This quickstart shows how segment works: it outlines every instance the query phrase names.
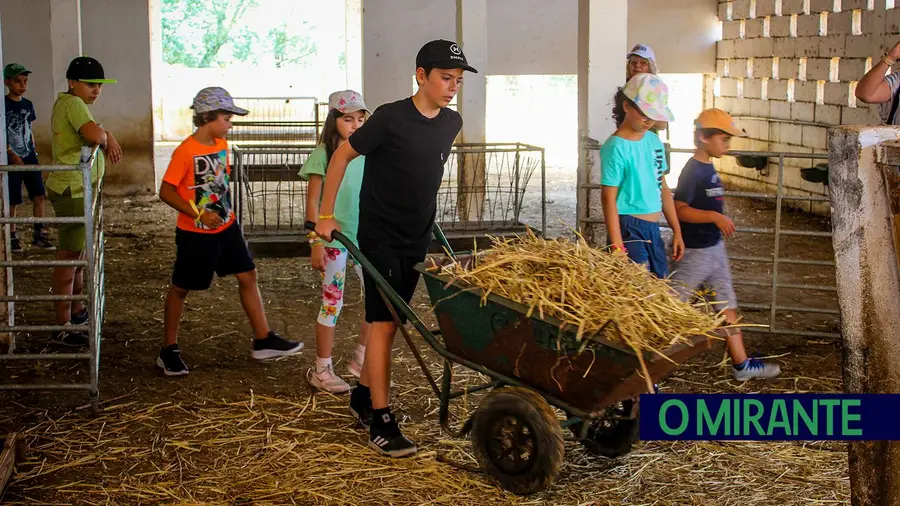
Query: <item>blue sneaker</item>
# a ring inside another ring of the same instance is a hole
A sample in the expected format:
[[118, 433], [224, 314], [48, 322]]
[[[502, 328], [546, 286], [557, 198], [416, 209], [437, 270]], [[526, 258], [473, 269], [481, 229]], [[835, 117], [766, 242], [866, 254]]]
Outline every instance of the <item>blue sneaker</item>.
[[747, 381], [753, 379], [769, 379], [777, 377], [781, 372], [779, 364], [767, 363], [755, 358], [750, 358], [739, 366], [734, 366], [732, 371], [735, 379], [739, 381]]

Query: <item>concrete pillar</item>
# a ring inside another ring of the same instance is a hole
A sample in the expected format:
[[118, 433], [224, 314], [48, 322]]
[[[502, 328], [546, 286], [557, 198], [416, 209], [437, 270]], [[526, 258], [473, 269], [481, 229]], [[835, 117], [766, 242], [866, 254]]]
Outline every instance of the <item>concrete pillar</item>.
[[[2, 212], [2, 216], [9, 216], [8, 187], [8, 173], [3, 173], [0, 186], [0, 200]], [[12, 268], [9, 267], [0, 271], [4, 275], [0, 275], [0, 293], [12, 294]], [[12, 333], [0, 333], [0, 353], [12, 353], [15, 348], [15, 344]], [[13, 303], [9, 302], [5, 304], [0, 304], [0, 320], [11, 326], [14, 322], [12, 317], [13, 313]], [[7, 245], [9, 242], [8, 227], [3, 227], [3, 232], [0, 236], [0, 260], [6, 261], [9, 257]], [[6, 147], [7, 143], [6, 132], [6, 119], [5, 100], [0, 106], [0, 125], [4, 125], [0, 130], [0, 146]], [[7, 153], [6, 149], [2, 149], [0, 155], [0, 165], [8, 165]], [[0, 69], [5, 65], [2, 55], [2, 32], [0, 32]]]
[[[153, 58], [151, 48], [151, 10], [149, 1], [93, 0], [81, 0], [83, 48], [84, 54], [94, 57], [101, 62], [108, 77], [117, 79], [118, 83], [104, 85], [101, 96], [91, 108], [92, 116], [114, 135], [122, 147], [125, 158], [117, 165], [107, 164], [107, 173], [104, 184], [106, 193], [119, 195], [155, 192], [156, 182], [154, 171], [153, 110], [151, 64]], [[190, 88], [192, 83], [183, 83]]]
[[447, 0], [440, 2], [424, 2], [420, 0], [365, 0], [363, 4], [363, 93], [367, 104], [372, 108], [410, 96], [414, 89], [415, 57], [420, 47], [430, 40], [442, 38], [452, 41], [456, 36], [456, 2]]
[[65, 76], [68, 66], [72, 59], [82, 55], [82, 23], [81, 0], [50, 0], [50, 35], [51, 41], [52, 77], [54, 85], [54, 93], [67, 90], [67, 80]]
[[[163, 56], [162, 31], [161, 0], [150, 0], [150, 40], [151, 90], [152, 99], [154, 141], [162, 140], [162, 134], [164, 126], [162, 99], [162, 87], [165, 82]], [[161, 182], [161, 178], [164, 173], [165, 167], [157, 167], [161, 171], [156, 180]], [[158, 189], [159, 184], [153, 186]]]
[[345, 38], [346, 88], [356, 90], [362, 92], [363, 71], [362, 48], [362, 5], [361, 0], [345, 0]]
[[602, 225], [603, 218], [599, 188], [582, 188], [581, 184], [600, 185], [600, 159], [596, 145], [611, 135], [616, 130], [612, 115], [614, 97], [618, 88], [623, 85], [624, 57], [627, 52], [626, 43], [628, 6], [626, 0], [578, 0], [578, 91], [579, 155], [577, 209], [579, 222], [578, 227], [590, 243], [598, 244], [603, 240]]
[[[841, 314], [844, 360], [844, 388], [847, 393], [900, 393], [900, 291], [900, 280], [896, 229], [900, 231], [900, 204], [891, 201], [892, 188], [900, 188], [900, 147], [879, 145], [884, 142], [900, 139], [900, 128], [887, 127], [850, 126], [829, 129], [829, 172], [832, 207], [833, 240], [836, 263], [836, 277]], [[849, 460], [852, 505], [859, 506], [900, 504], [900, 441], [858, 441], [849, 444]]]
[[[488, 23], [487, 0], [457, 0], [457, 35], [456, 40], [461, 46], [470, 65], [479, 70], [478, 74], [466, 73], [457, 101], [464, 122], [460, 142], [480, 144], [485, 143], [486, 133], [486, 78], [488, 70]], [[468, 153], [464, 150], [457, 155], [458, 211], [461, 221], [474, 221], [483, 219], [483, 206], [485, 198], [486, 172], [486, 154], [482, 152]]]

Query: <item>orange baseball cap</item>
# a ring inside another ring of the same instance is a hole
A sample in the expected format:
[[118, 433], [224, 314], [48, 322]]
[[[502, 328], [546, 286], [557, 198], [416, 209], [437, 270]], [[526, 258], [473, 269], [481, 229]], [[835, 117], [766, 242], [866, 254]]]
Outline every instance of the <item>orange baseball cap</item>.
[[748, 135], [746, 131], [737, 126], [733, 117], [723, 110], [714, 108], [705, 110], [701, 113], [695, 122], [695, 129], [713, 129], [720, 130], [733, 136], [740, 137], [745, 137]]

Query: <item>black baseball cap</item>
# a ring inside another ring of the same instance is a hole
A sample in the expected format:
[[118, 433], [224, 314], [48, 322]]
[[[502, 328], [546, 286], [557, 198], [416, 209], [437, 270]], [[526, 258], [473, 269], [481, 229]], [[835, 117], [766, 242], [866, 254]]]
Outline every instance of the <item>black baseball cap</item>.
[[419, 51], [416, 58], [416, 68], [425, 67], [443, 69], [453, 69], [457, 68], [474, 73], [479, 73], [476, 69], [468, 65], [466, 58], [458, 44], [447, 40], [440, 39], [431, 41], [425, 44]]
[[117, 83], [117, 80], [105, 78], [104, 70], [101, 64], [96, 59], [85, 56], [80, 56], [71, 61], [67, 70], [66, 75], [66, 79], [92, 83]]

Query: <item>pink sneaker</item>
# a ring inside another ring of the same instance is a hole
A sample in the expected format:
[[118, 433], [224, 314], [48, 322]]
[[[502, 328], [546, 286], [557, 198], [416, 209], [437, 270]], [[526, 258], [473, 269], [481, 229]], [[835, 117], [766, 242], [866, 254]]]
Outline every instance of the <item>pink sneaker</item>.
[[[358, 379], [360, 378], [362, 370], [362, 363], [357, 360], [355, 355], [349, 362], [347, 368], [348, 372]], [[396, 386], [393, 380], [391, 380], [390, 386], [392, 387]]]
[[347, 368], [348, 372], [352, 375], [358, 379], [361, 375], [362, 369], [362, 363], [358, 361], [355, 355], [349, 362]]

